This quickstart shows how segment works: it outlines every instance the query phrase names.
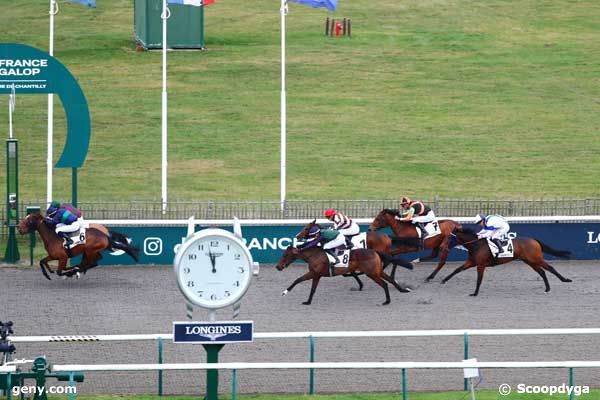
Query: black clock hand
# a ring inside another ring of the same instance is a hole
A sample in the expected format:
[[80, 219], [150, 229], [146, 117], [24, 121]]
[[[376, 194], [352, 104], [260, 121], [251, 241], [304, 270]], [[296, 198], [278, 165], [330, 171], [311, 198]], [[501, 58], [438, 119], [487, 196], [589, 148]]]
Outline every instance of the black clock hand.
[[216, 259], [216, 255], [209, 250], [208, 256], [209, 255], [212, 266], [212, 273], [216, 273], [216, 267], [215, 269]]

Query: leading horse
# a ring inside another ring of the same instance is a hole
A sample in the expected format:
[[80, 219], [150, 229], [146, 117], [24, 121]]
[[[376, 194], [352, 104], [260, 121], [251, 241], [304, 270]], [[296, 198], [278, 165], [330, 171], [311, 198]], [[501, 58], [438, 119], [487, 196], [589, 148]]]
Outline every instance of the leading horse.
[[572, 280], [564, 277], [542, 257], [544, 252], [562, 258], [569, 258], [571, 253], [569, 251], [557, 250], [538, 240], [533, 238], [523, 237], [518, 237], [512, 240], [513, 250], [513, 257], [507, 257], [495, 258], [493, 255], [485, 238], [479, 239], [476, 233], [472, 230], [468, 228], [457, 228], [454, 232], [459, 244], [467, 248], [469, 255], [468, 260], [445, 278], [441, 281], [444, 283], [460, 272], [473, 267], [477, 266], [477, 283], [475, 292], [470, 296], [477, 296], [479, 291], [486, 267], [493, 266], [510, 262], [514, 260], [521, 260], [530, 266], [540, 275], [544, 282], [546, 292], [550, 291], [550, 286], [544, 269], [555, 275], [561, 282], [572, 282]]
[[[428, 256], [418, 259], [412, 261], [413, 263], [430, 260], [440, 256], [438, 264], [434, 271], [426, 278], [426, 282], [432, 280], [445, 264], [451, 247], [451, 235], [455, 229], [462, 226], [458, 222], [448, 219], [442, 219], [437, 221], [441, 233], [423, 240], [419, 239], [417, 231], [414, 225], [409, 222], [400, 221], [396, 219], [397, 211], [389, 209], [383, 209], [375, 218], [369, 226], [369, 231], [375, 231], [383, 228], [390, 227], [393, 232], [398, 238], [393, 240], [393, 244], [397, 246], [397, 253], [407, 253], [420, 251], [425, 248], [432, 249], [432, 253]], [[391, 275], [394, 276], [394, 270]]]
[[368, 249], [359, 249], [351, 251], [349, 260], [348, 267], [338, 268], [338, 267], [331, 269], [329, 260], [325, 251], [319, 247], [306, 248], [301, 250], [290, 245], [284, 252], [276, 266], [277, 270], [281, 271], [297, 259], [301, 259], [308, 263], [308, 267], [309, 271], [299, 278], [294, 281], [283, 293], [285, 297], [298, 283], [312, 279], [312, 284], [309, 299], [301, 304], [310, 305], [319, 282], [322, 277], [343, 275], [362, 272], [374, 281], [384, 289], [386, 299], [383, 305], [390, 304], [390, 299], [389, 290], [386, 281], [390, 283], [397, 289], [402, 292], [407, 292], [401, 287], [389, 276], [383, 271], [381, 259], [375, 251]]
[[[101, 225], [91, 223], [85, 234], [85, 243], [77, 245], [71, 249], [69, 255], [63, 245], [63, 239], [55, 233], [54, 229], [38, 211], [30, 214], [19, 223], [18, 230], [21, 235], [29, 232], [38, 231], [46, 249], [48, 256], [40, 260], [40, 267], [45, 277], [49, 280], [51, 279], [47, 272], [54, 273], [48, 262], [55, 260], [59, 261], [56, 273], [60, 276], [65, 275], [70, 277], [81, 272], [85, 273], [89, 269], [98, 265], [97, 263], [102, 257], [101, 253], [106, 250], [122, 250], [138, 262], [139, 249], [130, 245], [127, 237], [117, 232], [110, 231]], [[67, 268], [68, 259], [82, 254], [81, 264]]]

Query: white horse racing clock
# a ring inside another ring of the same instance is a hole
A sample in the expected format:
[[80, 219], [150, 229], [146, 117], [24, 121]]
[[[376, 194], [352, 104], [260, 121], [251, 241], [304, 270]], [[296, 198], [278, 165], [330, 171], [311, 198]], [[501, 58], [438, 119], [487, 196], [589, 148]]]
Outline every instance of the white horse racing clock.
[[191, 303], [201, 307], [213, 310], [229, 306], [239, 302], [249, 287], [253, 271], [253, 262], [251, 254], [244, 244], [241, 238], [226, 230], [215, 228], [208, 228], [194, 234], [181, 245], [174, 259], [174, 269], [179, 287], [185, 298]]

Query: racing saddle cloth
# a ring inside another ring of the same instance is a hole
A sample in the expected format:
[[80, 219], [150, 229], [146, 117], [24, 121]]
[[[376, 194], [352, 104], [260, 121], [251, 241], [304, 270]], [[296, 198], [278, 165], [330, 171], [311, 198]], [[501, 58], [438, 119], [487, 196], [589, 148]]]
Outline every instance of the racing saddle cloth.
[[507, 257], [512, 258], [514, 254], [514, 250], [512, 240], [511, 238], [500, 239], [502, 246], [499, 250], [498, 246], [488, 238], [487, 240], [488, 246], [493, 255], [498, 258], [505, 258]]

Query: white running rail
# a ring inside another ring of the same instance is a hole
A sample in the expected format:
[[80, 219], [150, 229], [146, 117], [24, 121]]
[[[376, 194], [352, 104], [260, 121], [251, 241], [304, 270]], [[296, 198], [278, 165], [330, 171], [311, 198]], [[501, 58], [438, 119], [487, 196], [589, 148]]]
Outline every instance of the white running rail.
[[232, 370], [243, 369], [449, 369], [484, 368], [600, 368], [600, 361], [552, 361], [530, 362], [478, 362], [467, 360], [459, 362], [317, 362], [313, 363], [307, 362], [282, 362], [260, 363], [185, 363], [163, 364], [100, 364], [96, 365], [78, 364], [55, 365], [51, 367], [52, 372], [119, 371], [144, 371], [167, 370], [197, 370], [220, 369]]
[[[305, 332], [276, 332], [254, 333], [254, 339], [299, 338], [336, 338], [359, 337], [416, 337], [439, 336], [504, 336], [533, 335], [591, 335], [600, 334], [600, 328], [559, 328], [555, 329], [475, 329], [453, 330], [415, 330], [393, 331], [327, 331]], [[10, 337], [11, 342], [18, 343], [61, 342], [85, 342], [108, 341], [127, 341], [156, 340], [160, 339], [173, 340], [173, 333], [163, 334], [138, 334], [116, 335], [65, 335], [43, 336], [18, 336]]]

